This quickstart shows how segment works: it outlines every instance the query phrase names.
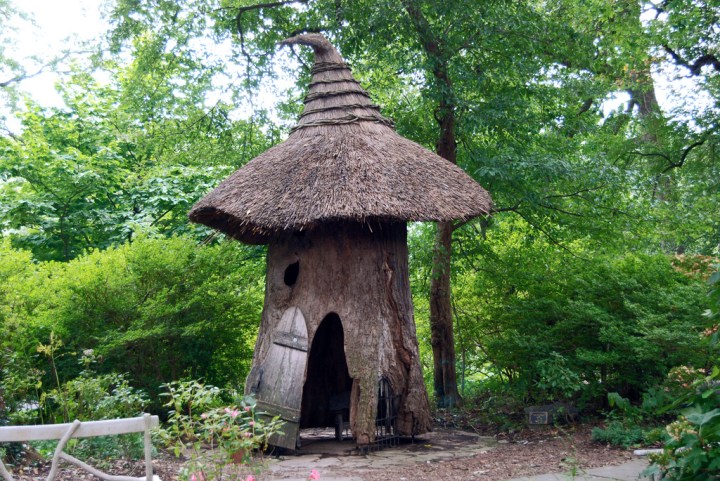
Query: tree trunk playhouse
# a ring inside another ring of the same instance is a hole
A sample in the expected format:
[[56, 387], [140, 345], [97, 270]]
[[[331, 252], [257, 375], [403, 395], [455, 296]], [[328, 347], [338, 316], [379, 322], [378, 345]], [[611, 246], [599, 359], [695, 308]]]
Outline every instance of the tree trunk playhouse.
[[255, 395], [259, 409], [285, 420], [284, 435], [273, 438], [272, 444], [294, 450], [301, 427], [348, 427], [358, 446], [366, 448], [388, 437], [422, 434], [431, 428], [429, 404], [420, 366], [408, 273], [407, 222], [463, 220], [491, 213], [492, 203], [489, 194], [461, 169], [419, 145], [398, 135], [357, 81], [334, 47], [321, 35], [310, 34], [293, 37], [282, 43], [312, 46], [316, 55], [303, 113], [287, 139], [257, 157], [230, 176], [193, 207], [189, 217], [248, 244], [268, 244], [265, 302], [251, 371], [246, 382], [246, 393]]

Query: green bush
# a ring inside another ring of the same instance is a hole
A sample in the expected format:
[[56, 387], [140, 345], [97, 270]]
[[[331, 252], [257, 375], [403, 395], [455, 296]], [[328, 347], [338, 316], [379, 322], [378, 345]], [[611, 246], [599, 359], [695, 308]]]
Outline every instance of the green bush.
[[[34, 263], [28, 253], [10, 248], [8, 243], [0, 244], [0, 254], [16, 270], [0, 268], [0, 328], [6, 334], [0, 341], [2, 352], [0, 386], [11, 392], [23, 392], [23, 397], [34, 396], [35, 386], [56, 386], [78, 377], [83, 367], [75, 363], [75, 353], [92, 348], [97, 360], [94, 370], [100, 373], [124, 372], [133, 386], [142, 389], [155, 399], [161, 384], [186, 376], [201, 377], [220, 386], [239, 387], [249, 370], [261, 310], [264, 285], [264, 250], [231, 242], [199, 247], [192, 238], [178, 237], [168, 239], [143, 238], [119, 247], [90, 253], [66, 263], [46, 262]], [[37, 346], [48, 344], [51, 334], [62, 341], [51, 360], [48, 356], [38, 356]], [[23, 385], [19, 378], [27, 372], [40, 373], [40, 379]]]
[[607, 415], [607, 419], [605, 428], [593, 428], [591, 436], [593, 441], [604, 443], [617, 447], [627, 448], [631, 446], [644, 444], [648, 441], [648, 437], [643, 426], [646, 420], [646, 414], [642, 409], [632, 405], [629, 399], [623, 397], [614, 392], [608, 394], [608, 403], [611, 409]]
[[640, 426], [634, 425], [629, 426], [625, 423], [616, 420], [608, 422], [605, 428], [592, 428], [591, 439], [596, 442], [605, 443], [616, 447], [629, 448], [629, 447], [643, 444], [646, 440], [645, 431]]
[[[96, 359], [92, 350], [85, 350], [80, 357], [80, 363], [84, 368], [77, 377], [54, 387], [48, 386], [44, 389], [38, 389], [39, 393], [37, 405], [27, 401], [28, 408], [7, 413], [12, 425], [41, 422], [50, 423], [72, 422], [74, 420], [87, 421], [132, 417], [142, 414], [149, 403], [147, 395], [143, 392], [131, 387], [126, 375], [114, 373], [98, 374], [93, 369]], [[67, 451], [77, 456], [102, 460], [121, 457], [131, 459], [140, 459], [143, 454], [143, 435], [135, 433], [119, 436], [105, 436], [73, 439], [68, 442]], [[58, 441], [44, 441], [31, 444], [37, 451], [47, 456], [52, 456]], [[55, 349], [63, 345], [60, 341], [53, 337], [48, 345], [43, 345], [39, 349], [50, 356], [55, 356]], [[55, 358], [50, 361], [55, 365]]]
[[235, 479], [240, 479], [240, 474], [250, 470], [257, 472], [260, 468], [260, 459], [253, 457], [253, 452], [267, 448], [269, 438], [276, 433], [281, 433], [282, 422], [279, 417], [269, 418], [256, 411], [254, 399], [248, 397], [243, 399], [238, 403], [227, 404], [223, 397], [224, 392], [219, 388], [194, 380], [171, 382], [164, 387], [168, 390], [162, 395], [168, 398], [166, 405], [170, 414], [167, 424], [160, 432], [160, 436], [176, 456], [190, 457], [180, 472], [181, 479], [210, 481], [214, 479], [221, 479], [232, 470]]
[[[42, 399], [46, 408], [47, 418], [56, 422], [71, 422], [76, 419], [83, 421], [132, 417], [140, 415], [149, 404], [149, 399], [145, 393], [130, 386], [130, 382], [126, 374], [98, 374], [90, 369], [84, 369], [79, 376], [66, 382], [60, 386], [44, 393]], [[81, 359], [86, 362], [87, 357], [93, 355], [92, 351], [87, 349]]]
[[530, 235], [528, 227], [518, 220], [497, 221], [485, 240], [479, 238], [480, 234], [467, 228], [460, 233], [459, 244], [475, 246], [476, 250], [459, 255], [454, 266], [453, 305], [456, 321], [456, 341], [460, 373], [482, 372], [495, 377], [514, 391], [516, 397], [526, 403], [544, 403], [548, 401], [573, 401], [581, 407], [604, 408], [607, 393], [616, 392], [639, 403], [643, 392], [662, 382], [671, 367], [681, 365], [701, 365], [707, 360], [707, 351], [698, 347], [698, 334], [705, 328], [702, 313], [707, 307], [704, 282], [698, 275], [676, 269], [669, 255], [634, 252], [599, 252], [579, 240], [569, 247], [577, 255], [571, 255], [541, 237]]
[[678, 417], [666, 427], [667, 435], [663, 453], [651, 458], [652, 464], [645, 474], [662, 474], [668, 481], [690, 481], [717, 480], [720, 472], [720, 365], [718, 361], [720, 310], [720, 270], [710, 277], [710, 293], [711, 309], [706, 312], [708, 325], [701, 335], [703, 342], [707, 344], [712, 360], [705, 376], [697, 376], [697, 370], [687, 368], [676, 370], [673, 374], [680, 384], [678, 391], [684, 388], [684, 392], [677, 394], [670, 403], [660, 409], [660, 413], [680, 411]]

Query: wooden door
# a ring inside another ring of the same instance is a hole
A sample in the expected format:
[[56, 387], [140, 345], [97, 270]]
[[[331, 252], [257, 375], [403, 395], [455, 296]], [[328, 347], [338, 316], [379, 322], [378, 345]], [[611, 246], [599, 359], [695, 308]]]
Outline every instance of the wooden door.
[[282, 429], [284, 434], [271, 437], [269, 444], [295, 450], [299, 432], [302, 397], [308, 348], [307, 327], [303, 314], [298, 307], [291, 307], [284, 312], [272, 336], [272, 343], [265, 358], [253, 368], [247, 380], [250, 391], [256, 398], [258, 411], [267, 413], [271, 416], [280, 416], [285, 423]]

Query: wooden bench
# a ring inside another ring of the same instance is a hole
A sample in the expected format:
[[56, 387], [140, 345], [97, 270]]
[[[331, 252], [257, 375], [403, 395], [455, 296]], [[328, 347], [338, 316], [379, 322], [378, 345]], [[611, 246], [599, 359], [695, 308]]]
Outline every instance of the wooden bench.
[[[14, 426], [0, 427], [0, 442], [20, 442], [58, 439], [59, 441], [53, 456], [50, 471], [45, 481], [53, 481], [57, 473], [60, 460], [73, 464], [106, 481], [160, 481], [157, 476], [153, 476], [150, 431], [159, 424], [158, 417], [145, 414], [141, 417], [110, 420], [83, 422], [76, 420], [72, 423], [48, 425]], [[79, 438], [132, 433], [144, 432], [144, 448], [146, 471], [146, 477], [137, 477], [109, 475], [62, 451], [71, 438], [75, 437]], [[0, 459], [0, 475], [6, 481], [14, 481], [12, 477]]]

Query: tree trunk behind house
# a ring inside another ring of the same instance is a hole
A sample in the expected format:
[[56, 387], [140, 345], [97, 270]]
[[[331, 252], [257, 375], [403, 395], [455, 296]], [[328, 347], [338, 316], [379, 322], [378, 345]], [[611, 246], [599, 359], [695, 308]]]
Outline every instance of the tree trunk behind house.
[[[402, 435], [422, 434], [430, 429], [429, 405], [420, 366], [408, 274], [407, 234], [405, 223], [345, 223], [327, 225], [308, 232], [291, 233], [269, 244], [267, 263], [266, 299], [252, 369], [246, 384], [246, 391], [255, 393], [262, 408], [273, 414], [280, 414], [288, 423], [288, 432], [296, 432], [297, 428], [329, 425], [329, 406], [333, 398], [346, 394], [349, 398], [349, 421], [351, 430], [359, 446], [375, 441], [379, 382], [385, 379], [398, 399], [396, 429]], [[303, 319], [307, 334], [305, 340], [298, 319]]]

